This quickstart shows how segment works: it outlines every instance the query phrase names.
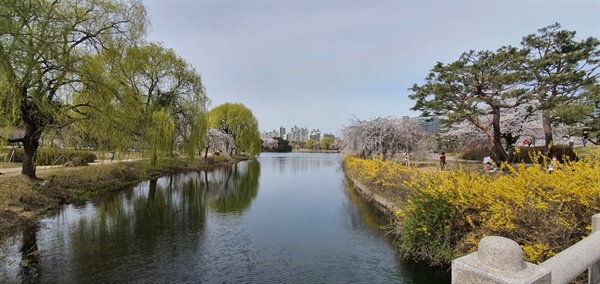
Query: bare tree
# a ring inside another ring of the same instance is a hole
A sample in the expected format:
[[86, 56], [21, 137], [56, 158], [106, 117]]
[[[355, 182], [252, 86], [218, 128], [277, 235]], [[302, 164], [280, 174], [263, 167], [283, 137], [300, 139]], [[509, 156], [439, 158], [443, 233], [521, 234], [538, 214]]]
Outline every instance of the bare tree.
[[427, 148], [427, 141], [430, 135], [415, 121], [408, 119], [400, 119], [389, 117], [379, 118], [370, 121], [362, 120], [355, 118], [351, 120], [351, 124], [342, 130], [342, 147], [345, 153], [354, 153], [363, 158], [372, 158], [380, 155], [382, 159], [390, 158], [399, 153], [409, 153]]

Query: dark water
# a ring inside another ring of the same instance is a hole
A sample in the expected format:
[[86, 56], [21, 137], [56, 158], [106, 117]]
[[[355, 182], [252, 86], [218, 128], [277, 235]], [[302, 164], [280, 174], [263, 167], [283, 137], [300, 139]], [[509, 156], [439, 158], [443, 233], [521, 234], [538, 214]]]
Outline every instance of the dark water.
[[[134, 187], [79, 205], [66, 205], [57, 215], [41, 220], [40, 224], [16, 235], [0, 250], [0, 282], [8, 283], [450, 283], [449, 275], [438, 273], [422, 265], [408, 264], [401, 261], [389, 239], [379, 227], [387, 223], [386, 218], [361, 199], [345, 182], [339, 167], [338, 156], [333, 154], [265, 154], [256, 161], [243, 162], [230, 168], [206, 172], [182, 174], [141, 183]], [[31, 261], [29, 267], [23, 268], [19, 264], [23, 259]], [[34, 252], [24, 259], [22, 250]]]

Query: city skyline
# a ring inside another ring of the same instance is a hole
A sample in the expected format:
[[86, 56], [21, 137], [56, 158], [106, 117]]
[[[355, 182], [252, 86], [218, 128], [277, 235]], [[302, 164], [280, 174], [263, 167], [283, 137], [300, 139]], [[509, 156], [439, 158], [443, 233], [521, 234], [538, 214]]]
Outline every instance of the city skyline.
[[266, 131], [262, 130], [260, 132], [261, 139], [268, 139], [272, 138], [277, 137], [293, 142], [305, 142], [309, 139], [314, 139], [312, 140], [319, 141], [325, 137], [330, 137], [336, 140], [336, 134], [328, 132], [323, 132], [318, 128], [310, 129], [306, 127], [299, 127], [296, 125], [290, 128], [285, 128], [284, 126], [280, 126], [279, 129], [275, 129], [270, 131]]

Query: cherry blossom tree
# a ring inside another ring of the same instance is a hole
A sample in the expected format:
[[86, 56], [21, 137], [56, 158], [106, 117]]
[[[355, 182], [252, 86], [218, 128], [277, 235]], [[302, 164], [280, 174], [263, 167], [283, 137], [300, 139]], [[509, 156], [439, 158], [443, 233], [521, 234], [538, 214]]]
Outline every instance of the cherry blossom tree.
[[[502, 140], [502, 149], [509, 154], [517, 141], [527, 138], [543, 136], [543, 129], [541, 123], [541, 112], [535, 109], [533, 106], [524, 104], [517, 107], [504, 110], [499, 122], [500, 136]], [[471, 148], [487, 148], [491, 149], [494, 146], [490, 144], [486, 133], [467, 120], [450, 125], [440, 134], [441, 138], [447, 140], [456, 140], [462, 145]], [[480, 115], [477, 119], [484, 128], [492, 128], [493, 119], [493, 115]]]
[[263, 150], [268, 151], [275, 151], [278, 147], [278, 141], [272, 138], [270, 138], [262, 140], [262, 146]]
[[228, 153], [230, 149], [234, 145], [234, 141], [233, 137], [229, 134], [224, 133], [214, 128], [210, 128], [208, 132], [208, 137], [207, 142], [205, 145], [205, 151], [204, 158], [208, 158], [207, 157], [208, 152], [210, 148], [214, 151], [221, 150], [225, 150], [224, 152]]
[[[519, 141], [536, 139], [539, 137], [544, 137], [544, 129], [542, 123], [542, 112], [534, 105], [524, 104], [514, 108], [505, 110], [500, 121], [501, 136], [503, 139], [503, 147], [505, 152], [510, 156], [513, 152], [515, 144]], [[447, 141], [449, 140], [458, 141], [459, 145], [477, 149], [486, 148], [491, 149], [492, 145], [489, 144], [485, 133], [468, 121], [464, 121], [450, 125], [440, 133], [440, 138]], [[562, 123], [557, 123], [553, 128], [553, 135], [559, 137], [565, 138], [564, 144], [567, 144], [567, 139], [575, 133], [577, 128], [576, 126]], [[490, 126], [493, 118], [489, 115], [478, 117], [480, 123]], [[562, 143], [557, 141], [554, 144]]]
[[401, 119], [389, 117], [377, 118], [370, 121], [362, 120], [355, 117], [350, 124], [342, 129], [342, 146], [344, 153], [353, 153], [364, 158], [371, 158], [379, 156], [383, 159], [391, 158], [396, 154], [420, 151], [428, 148], [428, 140], [431, 135], [426, 132], [416, 121], [408, 119]]

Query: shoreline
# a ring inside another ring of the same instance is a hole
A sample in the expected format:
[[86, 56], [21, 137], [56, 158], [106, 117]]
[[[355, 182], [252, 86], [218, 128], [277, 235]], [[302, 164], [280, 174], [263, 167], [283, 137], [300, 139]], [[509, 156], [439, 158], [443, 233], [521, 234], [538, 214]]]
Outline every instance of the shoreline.
[[373, 192], [368, 186], [362, 184], [357, 180], [353, 178], [347, 177], [348, 180], [351, 180], [356, 190], [365, 200], [374, 204], [378, 209], [384, 213], [389, 215], [393, 215], [396, 210], [401, 209], [396, 204], [388, 200], [384, 197], [378, 194]]
[[129, 185], [171, 174], [194, 171], [208, 171], [220, 167], [230, 166], [250, 158], [239, 156], [210, 156], [206, 159], [199, 157], [192, 161], [181, 159], [168, 159], [156, 167], [150, 167], [146, 161], [126, 161], [114, 163], [105, 163], [76, 167], [56, 167], [40, 169], [36, 172], [41, 181], [31, 180], [18, 172], [0, 175], [0, 242], [4, 241], [9, 235], [36, 222], [45, 215], [56, 210], [65, 204], [86, 201], [102, 194], [120, 189]]

